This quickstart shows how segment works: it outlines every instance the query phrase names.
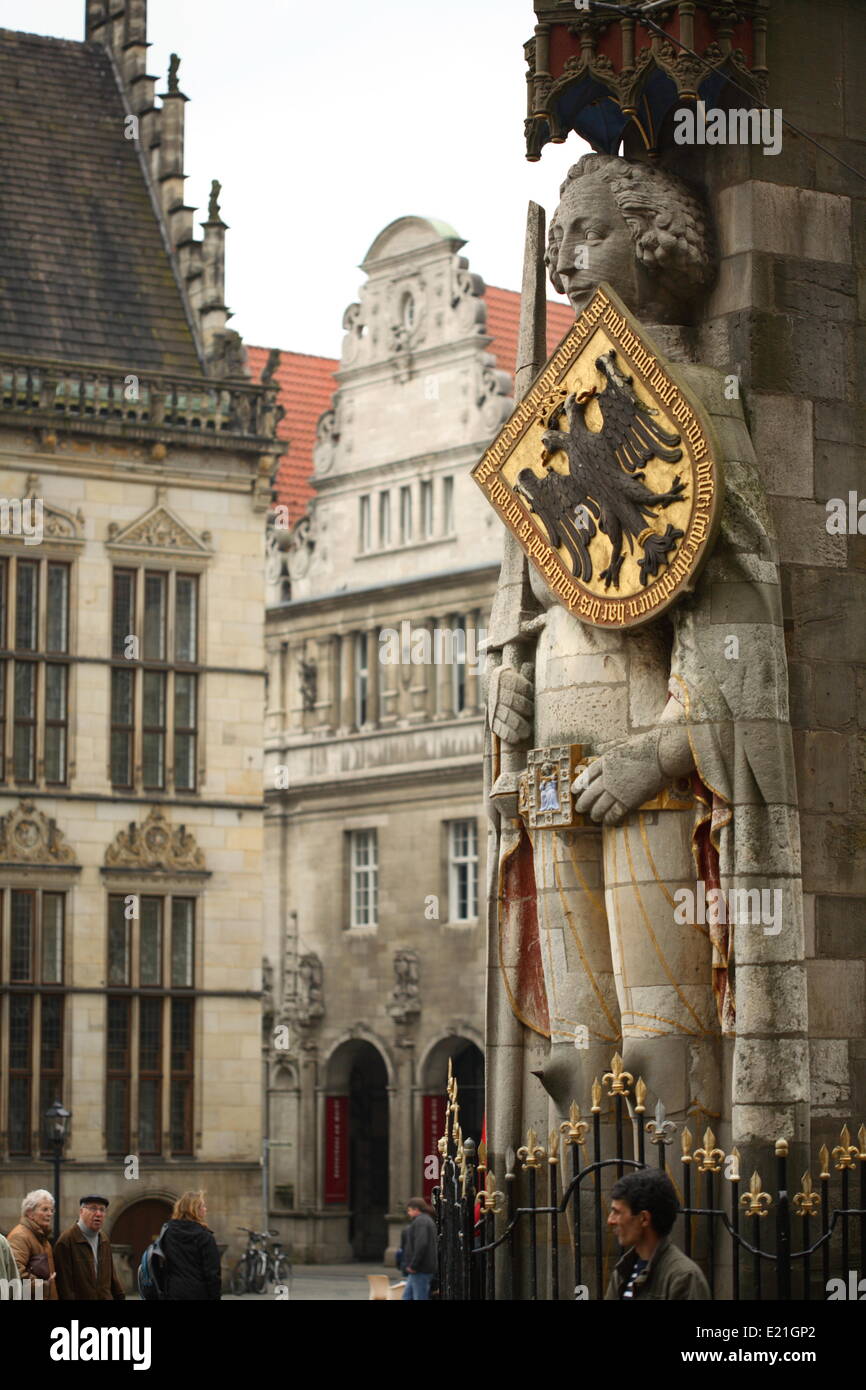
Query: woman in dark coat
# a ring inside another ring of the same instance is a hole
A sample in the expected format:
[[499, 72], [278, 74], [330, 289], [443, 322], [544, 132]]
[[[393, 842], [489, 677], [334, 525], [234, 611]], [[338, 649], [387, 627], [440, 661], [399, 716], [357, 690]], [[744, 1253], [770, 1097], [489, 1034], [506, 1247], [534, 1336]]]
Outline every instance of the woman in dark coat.
[[218, 1300], [221, 1295], [220, 1257], [214, 1235], [206, 1223], [207, 1210], [204, 1192], [189, 1192], [182, 1195], [175, 1204], [171, 1219], [167, 1224], [162, 1240], [166, 1269], [166, 1299], [171, 1300]]

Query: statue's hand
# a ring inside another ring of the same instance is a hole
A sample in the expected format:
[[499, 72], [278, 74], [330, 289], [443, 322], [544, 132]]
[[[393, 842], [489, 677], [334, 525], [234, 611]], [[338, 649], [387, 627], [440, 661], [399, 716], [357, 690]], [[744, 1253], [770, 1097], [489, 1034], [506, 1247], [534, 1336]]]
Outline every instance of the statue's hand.
[[571, 792], [578, 797], [575, 808], [596, 822], [614, 825], [620, 823], [626, 815], [657, 795], [672, 779], [687, 775], [695, 765], [686, 727], [682, 723], [663, 718], [658, 727], [611, 749], [591, 764], [574, 781]]
[[496, 670], [490, 688], [489, 712], [492, 731], [505, 743], [515, 745], [526, 741], [531, 737], [534, 701], [531, 664], [525, 663], [520, 672], [510, 666], [502, 666]]
[[577, 796], [576, 809], [596, 822], [611, 825], [619, 824], [628, 813], [656, 795], [666, 779], [659, 763], [658, 753], [659, 731], [654, 730], [610, 750], [590, 764], [574, 781], [571, 791]]

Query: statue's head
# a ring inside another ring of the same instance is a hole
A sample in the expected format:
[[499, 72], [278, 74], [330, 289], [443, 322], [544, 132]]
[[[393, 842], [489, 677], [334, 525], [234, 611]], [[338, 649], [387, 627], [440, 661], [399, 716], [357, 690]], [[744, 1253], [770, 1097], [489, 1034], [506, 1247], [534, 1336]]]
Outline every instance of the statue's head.
[[715, 276], [715, 247], [709, 212], [702, 200], [681, 180], [659, 168], [609, 155], [589, 154], [571, 168], [560, 190], [560, 202], [551, 220], [546, 259], [551, 281], [556, 290], [567, 295], [577, 315], [585, 308], [600, 281], [607, 280], [634, 314], [650, 322], [677, 324], [690, 323], [695, 303]]

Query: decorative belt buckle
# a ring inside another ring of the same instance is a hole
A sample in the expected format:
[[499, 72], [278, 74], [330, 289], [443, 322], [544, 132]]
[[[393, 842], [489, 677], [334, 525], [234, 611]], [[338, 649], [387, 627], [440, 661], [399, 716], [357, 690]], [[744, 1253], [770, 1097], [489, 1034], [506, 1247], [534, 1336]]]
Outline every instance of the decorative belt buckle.
[[521, 774], [518, 785], [518, 812], [530, 829], [560, 829], [587, 826], [598, 828], [575, 810], [575, 799], [571, 790], [574, 779], [592, 759], [584, 756], [584, 746], [580, 744], [564, 744], [529, 750], [527, 770]]

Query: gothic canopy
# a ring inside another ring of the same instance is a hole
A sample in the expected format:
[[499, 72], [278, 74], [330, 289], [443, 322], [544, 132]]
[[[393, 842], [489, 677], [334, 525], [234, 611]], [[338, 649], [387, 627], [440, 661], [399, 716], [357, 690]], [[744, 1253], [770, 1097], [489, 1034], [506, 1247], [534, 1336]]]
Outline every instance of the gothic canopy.
[[600, 153], [617, 154], [624, 139], [655, 155], [670, 141], [673, 112], [682, 105], [702, 100], [709, 106], [762, 106], [766, 87], [766, 0], [677, 0], [649, 11], [642, 21], [638, 6], [614, 0], [604, 5], [591, 0], [587, 9], [571, 0], [536, 0], [536, 35], [526, 43], [528, 105], [525, 125], [527, 160], [538, 161], [545, 143], [563, 143], [573, 130]]

